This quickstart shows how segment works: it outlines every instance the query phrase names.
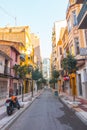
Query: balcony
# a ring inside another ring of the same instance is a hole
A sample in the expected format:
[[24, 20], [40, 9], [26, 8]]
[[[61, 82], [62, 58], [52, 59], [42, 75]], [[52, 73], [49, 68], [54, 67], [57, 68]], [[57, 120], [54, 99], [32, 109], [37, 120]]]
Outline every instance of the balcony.
[[78, 28], [81, 29], [87, 29], [87, 3], [86, 5], [87, 0], [85, 0], [81, 10], [77, 18], [78, 22]]
[[70, 2], [69, 0], [68, 5], [66, 11], [66, 15], [68, 13], [69, 9], [75, 5], [76, 3], [76, 1], [72, 1]]
[[85, 63], [85, 59], [77, 59], [77, 67], [82, 67]]
[[5, 65], [4, 71], [4, 75], [11, 75], [11, 68], [6, 66]]
[[11, 76], [11, 68], [6, 66], [0, 66], [0, 76]]
[[76, 2], [74, 3], [78, 4], [82, 4], [84, 0], [75, 0]]

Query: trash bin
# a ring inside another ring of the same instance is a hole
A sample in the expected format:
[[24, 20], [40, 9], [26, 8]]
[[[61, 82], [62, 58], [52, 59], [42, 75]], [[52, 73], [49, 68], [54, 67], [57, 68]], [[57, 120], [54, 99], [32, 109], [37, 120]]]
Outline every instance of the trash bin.
[[58, 96], [58, 91], [55, 91], [54, 94], [56, 96]]

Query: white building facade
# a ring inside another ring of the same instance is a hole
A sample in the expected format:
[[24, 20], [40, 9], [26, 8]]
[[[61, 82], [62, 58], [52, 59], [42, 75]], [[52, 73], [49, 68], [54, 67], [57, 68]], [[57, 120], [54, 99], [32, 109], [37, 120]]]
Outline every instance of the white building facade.
[[48, 82], [50, 78], [50, 59], [48, 58], [44, 58], [43, 61], [42, 68], [43, 76]]

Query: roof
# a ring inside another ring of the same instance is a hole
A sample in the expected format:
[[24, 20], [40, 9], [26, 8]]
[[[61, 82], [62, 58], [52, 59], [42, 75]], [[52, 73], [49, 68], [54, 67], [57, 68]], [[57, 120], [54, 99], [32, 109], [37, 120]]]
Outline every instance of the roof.
[[22, 42], [11, 41], [7, 40], [0, 40], [0, 42], [8, 42], [12, 43], [21, 44], [23, 46], [24, 46]]
[[14, 46], [10, 45], [4, 45], [0, 44], [0, 46], [6, 46], [10, 47], [15, 50], [19, 55], [20, 53]]

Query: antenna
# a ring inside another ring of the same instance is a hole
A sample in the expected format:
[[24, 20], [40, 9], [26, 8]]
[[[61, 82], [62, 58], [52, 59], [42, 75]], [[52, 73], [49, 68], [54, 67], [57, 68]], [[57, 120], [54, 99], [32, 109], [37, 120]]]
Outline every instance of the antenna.
[[12, 15], [5, 9], [1, 6], [0, 5], [0, 9], [7, 15], [14, 19], [15, 23], [15, 27], [17, 25], [17, 21], [16, 17], [15, 17]]

